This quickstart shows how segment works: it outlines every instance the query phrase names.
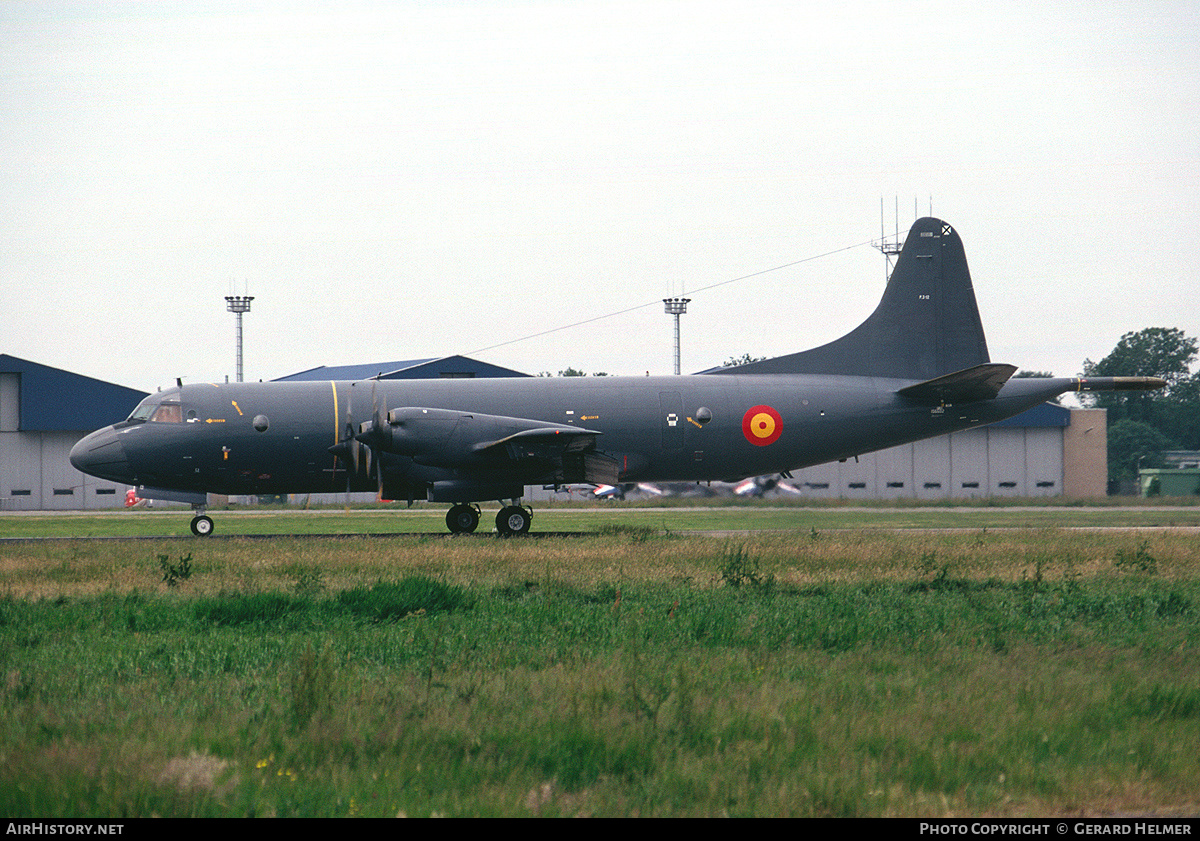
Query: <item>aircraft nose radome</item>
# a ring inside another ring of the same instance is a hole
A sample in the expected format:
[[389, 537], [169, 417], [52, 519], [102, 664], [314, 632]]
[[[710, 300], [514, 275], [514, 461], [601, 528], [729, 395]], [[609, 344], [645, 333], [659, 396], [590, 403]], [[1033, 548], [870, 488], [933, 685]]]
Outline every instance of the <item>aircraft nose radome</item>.
[[124, 481], [128, 476], [129, 464], [116, 432], [110, 427], [92, 433], [79, 441], [70, 451], [69, 458], [73, 466], [80, 471], [87, 474], [116, 481]]

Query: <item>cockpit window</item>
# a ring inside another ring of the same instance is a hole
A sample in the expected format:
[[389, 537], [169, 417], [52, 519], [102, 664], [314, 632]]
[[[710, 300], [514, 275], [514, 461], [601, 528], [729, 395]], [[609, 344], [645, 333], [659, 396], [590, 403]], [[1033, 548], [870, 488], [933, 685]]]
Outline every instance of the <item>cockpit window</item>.
[[[184, 411], [177, 397], [173, 396], [164, 398], [160, 395], [153, 395], [143, 400], [133, 411], [126, 420], [116, 425], [118, 429], [147, 422], [160, 423], [184, 423]], [[187, 411], [187, 421], [191, 423], [198, 422], [195, 409]]]
[[153, 398], [148, 398], [139, 403], [127, 419], [127, 422], [131, 423], [144, 422], [148, 420], [151, 414], [158, 404], [157, 400]]
[[181, 406], [177, 403], [162, 403], [153, 413], [149, 418], [150, 422], [171, 423], [182, 423], [182, 417]]

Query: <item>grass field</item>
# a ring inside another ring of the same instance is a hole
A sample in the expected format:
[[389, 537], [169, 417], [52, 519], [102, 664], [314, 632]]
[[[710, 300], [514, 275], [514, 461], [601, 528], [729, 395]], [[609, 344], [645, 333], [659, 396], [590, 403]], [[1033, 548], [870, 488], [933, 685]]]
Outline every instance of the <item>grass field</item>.
[[[582, 521], [591, 534], [523, 540], [431, 536], [42, 542], [0, 544], [0, 812], [8, 816], [847, 815], [1174, 815], [1200, 812], [1200, 615], [1200, 540], [1186, 531], [1030, 529], [995, 518], [951, 532], [922, 532], [925, 509], [875, 515], [870, 527], [754, 508], [704, 514], [706, 527], [677, 523], [671, 510]], [[121, 531], [129, 523], [189, 518], [187, 511], [130, 518], [3, 517], [3, 527], [39, 519], [48, 533]], [[221, 534], [260, 521], [271, 517], [218, 513]], [[683, 532], [692, 529], [783, 529], [728, 537]], [[1157, 525], [1108, 511], [1113, 526]], [[548, 530], [556, 512], [538, 510], [534, 527]]]
[[[558, 504], [534, 507], [533, 532], [589, 532], [609, 526], [644, 527], [666, 532], [729, 530], [762, 530], [950, 528], [1130, 527], [1137, 528], [1200, 526], [1200, 505], [1191, 497], [1188, 504], [1081, 505], [1065, 507], [1042, 504], [969, 505], [951, 506], [943, 504], [853, 505], [835, 503], [799, 505], [770, 501], [735, 504], [727, 500], [669, 500], [664, 503], [618, 504]], [[410, 510], [401, 504], [305, 511], [294, 508], [211, 509], [217, 535], [445, 533], [446, 506], [419, 504]], [[0, 537], [59, 537], [136, 536], [189, 537], [190, 510], [178, 508], [162, 510], [119, 510], [95, 512], [0, 514]], [[492, 531], [497, 506], [484, 507], [478, 535]]]

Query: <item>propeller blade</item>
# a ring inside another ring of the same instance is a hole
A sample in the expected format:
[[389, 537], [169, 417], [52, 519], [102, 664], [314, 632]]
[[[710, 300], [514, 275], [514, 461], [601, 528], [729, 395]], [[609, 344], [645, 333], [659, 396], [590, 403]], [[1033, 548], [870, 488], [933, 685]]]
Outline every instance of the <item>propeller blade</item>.
[[366, 449], [366, 459], [361, 457], [364, 448], [355, 433], [353, 402], [356, 383], [351, 383], [349, 395], [347, 399], [345, 422], [342, 434], [336, 444], [328, 449], [335, 456], [334, 471], [335, 476], [339, 459], [346, 464], [346, 489], [347, 499], [352, 490], [354, 479], [364, 467], [369, 472], [370, 449]]
[[382, 497], [383, 481], [383, 459], [382, 455], [388, 436], [389, 427], [387, 419], [388, 413], [386, 402], [386, 395], [379, 397], [376, 392], [377, 379], [372, 386], [372, 401], [373, 409], [370, 433], [370, 443], [380, 451], [374, 458], [377, 499]]
[[388, 441], [389, 423], [387, 417], [386, 397], [381, 403], [373, 382], [372, 391], [372, 400], [373, 408], [371, 420], [360, 424], [355, 438], [363, 444], [376, 449], [383, 450]]
[[354, 476], [357, 472], [358, 462], [358, 442], [353, 436], [353, 413], [354, 383], [351, 383], [350, 390], [347, 400], [347, 409], [345, 429], [342, 441], [346, 446], [348, 464], [346, 478], [345, 504], [348, 509]]

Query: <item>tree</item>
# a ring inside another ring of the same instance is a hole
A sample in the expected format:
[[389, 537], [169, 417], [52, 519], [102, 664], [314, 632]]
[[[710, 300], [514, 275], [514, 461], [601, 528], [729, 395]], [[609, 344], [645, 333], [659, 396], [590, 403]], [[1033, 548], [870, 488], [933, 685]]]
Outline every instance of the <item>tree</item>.
[[[557, 376], [562, 377], [581, 377], [588, 376], [584, 371], [570, 367], [558, 372]], [[549, 377], [554, 376], [550, 371], [543, 371], [538, 373], [537, 377]], [[607, 372], [594, 372], [591, 376], [596, 377], [610, 376]]]
[[1122, 336], [1113, 351], [1097, 363], [1087, 360], [1083, 363], [1083, 376], [1156, 376], [1167, 380], [1168, 386], [1161, 396], [1167, 396], [1174, 387], [1191, 376], [1190, 367], [1197, 355], [1197, 340], [1189, 337], [1177, 328], [1147, 328], [1140, 331], [1127, 333]]
[[1087, 405], [1106, 409], [1108, 413], [1109, 479], [1127, 479], [1135, 476], [1139, 467], [1161, 466], [1160, 452], [1173, 448], [1200, 449], [1200, 375], [1190, 370], [1198, 355], [1198, 342], [1176, 328], [1148, 328], [1123, 335], [1112, 352], [1098, 362], [1087, 360], [1083, 363], [1083, 376], [1141, 376], [1160, 377], [1168, 383], [1167, 388], [1155, 391], [1082, 393], [1079, 398]]
[[1108, 429], [1108, 478], [1110, 482], [1136, 479], [1140, 468], [1155, 468], [1163, 466], [1162, 451], [1169, 448], [1169, 442], [1158, 430], [1148, 424], [1123, 418]]
[[731, 357], [722, 363], [721, 367], [735, 367], [765, 360], [767, 357], [760, 357], [752, 356], [748, 352], [739, 357]]
[[1117, 420], [1128, 418], [1150, 424], [1169, 438], [1176, 438], [1175, 432], [1165, 416], [1174, 413], [1163, 408], [1184, 399], [1186, 403], [1190, 394], [1195, 392], [1195, 376], [1191, 374], [1190, 367], [1197, 355], [1197, 341], [1176, 328], [1148, 328], [1124, 334], [1111, 353], [1098, 362], [1083, 361], [1083, 376], [1134, 376], [1159, 377], [1167, 381], [1167, 387], [1159, 391], [1109, 392], [1093, 395], [1092, 403], [1097, 407], [1108, 409], [1110, 425]]

